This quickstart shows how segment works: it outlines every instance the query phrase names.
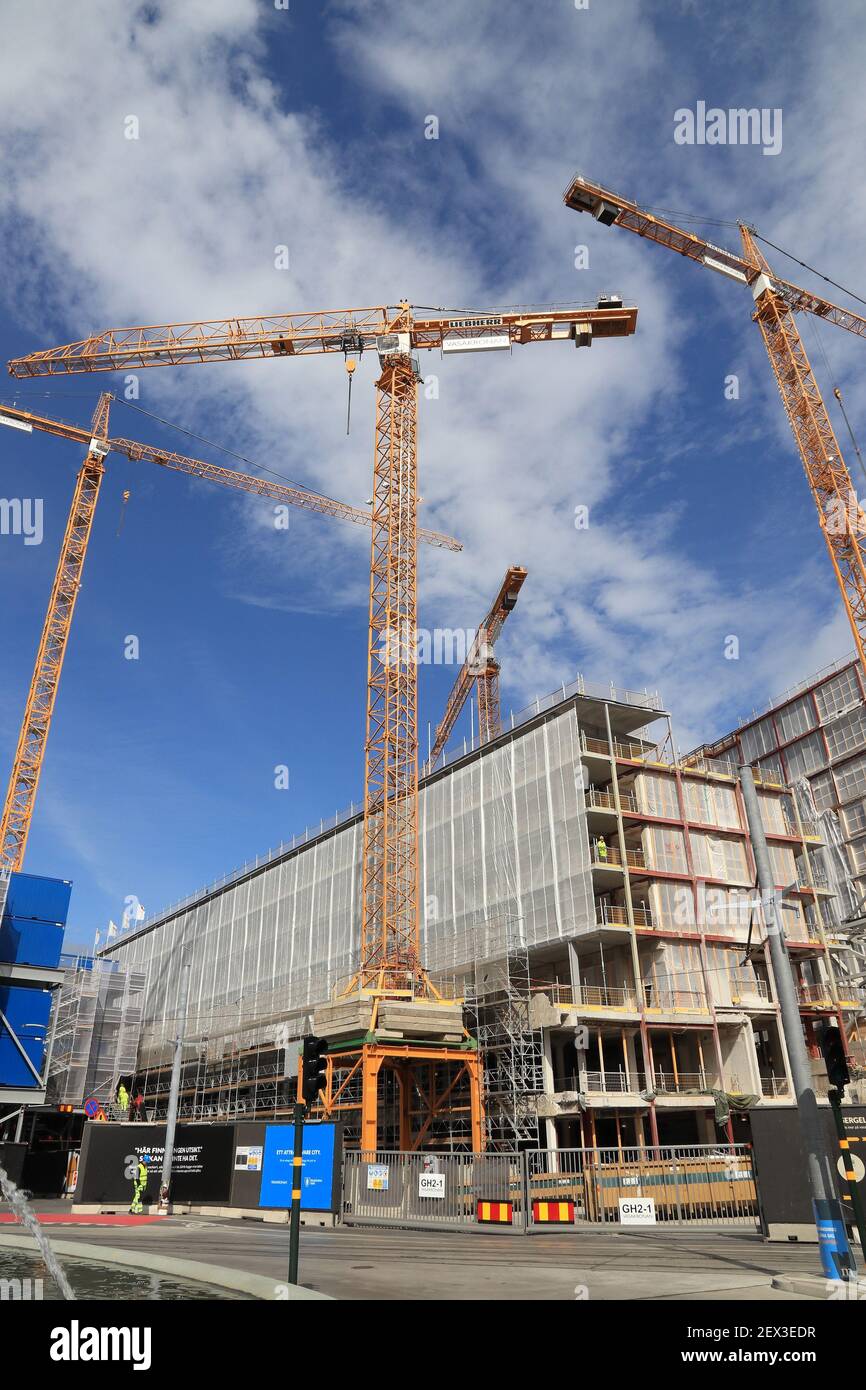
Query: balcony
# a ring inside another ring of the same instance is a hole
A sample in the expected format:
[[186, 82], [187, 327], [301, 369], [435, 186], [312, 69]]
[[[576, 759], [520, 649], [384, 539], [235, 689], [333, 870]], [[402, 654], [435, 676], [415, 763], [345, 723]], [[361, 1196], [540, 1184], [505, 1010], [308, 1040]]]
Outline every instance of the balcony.
[[582, 752], [602, 756], [606, 758], [610, 756], [610, 750], [607, 741], [589, 736], [581, 731], [580, 738], [580, 747]]
[[769, 989], [766, 982], [753, 976], [745, 975], [739, 976], [733, 975], [730, 979], [730, 991], [732, 1004], [745, 1006], [756, 1005], [767, 1005], [770, 1001]]
[[797, 887], [800, 892], [812, 892], [814, 883], [814, 890], [823, 893], [831, 893], [831, 887], [827, 875], [816, 868], [812, 869], [811, 882], [806, 870], [798, 866], [797, 873]]
[[[628, 943], [629, 923], [626, 906], [620, 904], [616, 905], [596, 900], [594, 921], [576, 933], [575, 945], [579, 951], [582, 946], [595, 945], [600, 942], [623, 945]], [[596, 886], [602, 889], [607, 888], [616, 889], [622, 886], [622, 873], [617, 865], [608, 875], [596, 875]]]
[[627, 910], [625, 906], [602, 903], [596, 906], [596, 919], [599, 925], [629, 926]]
[[801, 921], [789, 930], [785, 930], [785, 939], [787, 943], [796, 946], [821, 945], [821, 938], [818, 926]]
[[670, 766], [658, 756], [659, 751], [657, 747], [637, 742], [614, 740], [610, 746], [606, 740], [590, 736], [581, 731], [580, 740], [581, 751], [588, 754], [610, 758], [611, 752], [618, 759], [634, 762], [649, 762], [655, 765]]
[[593, 840], [590, 847], [591, 851], [591, 859], [593, 868], [604, 868], [611, 865], [621, 868], [624, 863], [629, 869], [646, 868], [646, 860], [642, 849], [626, 849], [624, 858], [617, 845], [607, 845], [606, 850], [602, 851], [598, 840]]
[[762, 1097], [767, 1098], [786, 1098], [790, 1096], [790, 1088], [786, 1077], [771, 1075], [769, 1076], [761, 1076], [760, 1080]]
[[615, 799], [612, 792], [602, 790], [593, 786], [589, 786], [585, 792], [585, 804], [587, 808], [592, 807], [598, 809], [616, 811]]
[[587, 1071], [585, 1077], [585, 1089], [587, 1093], [608, 1094], [638, 1094], [645, 1089], [645, 1077], [641, 1074], [635, 1074], [627, 1075], [623, 1070], [617, 1071]]
[[644, 929], [651, 929], [656, 925], [653, 919], [651, 909], [645, 906], [633, 906], [633, 916], [635, 926]]
[[626, 742], [614, 740], [613, 749], [615, 757], [619, 759], [642, 762], [650, 760], [652, 754], [656, 752], [655, 748], [640, 743]]
[[715, 1080], [709, 1081], [704, 1071], [671, 1073], [662, 1071], [655, 1073], [653, 1087], [657, 1094], [665, 1095], [692, 1094], [711, 1094], [718, 1084]]
[[651, 984], [644, 984], [644, 996], [646, 1011], [651, 1014], [709, 1014], [709, 1006], [706, 996], [698, 990], [659, 988]]
[[[819, 824], [811, 819], [801, 816], [803, 838], [824, 842]], [[792, 825], [788, 833], [796, 837], [800, 832], [796, 825], [788, 820], [786, 815], [786, 823]]]
[[573, 990], [565, 986], [544, 986], [544, 992], [550, 996], [553, 1003], [564, 1009], [584, 1011], [599, 1011], [608, 1010], [637, 1013], [638, 1009], [637, 997], [631, 989], [621, 986], [609, 986], [581, 985]]
[[800, 984], [798, 988], [798, 998], [802, 1007], [827, 1009], [833, 1007], [829, 984]]
[[[585, 789], [585, 805], [587, 809], [596, 809], [602, 811], [616, 812], [616, 800], [614, 792], [591, 786]], [[630, 792], [621, 789], [619, 796], [620, 806], [624, 812], [637, 812], [638, 806], [636, 797]]]

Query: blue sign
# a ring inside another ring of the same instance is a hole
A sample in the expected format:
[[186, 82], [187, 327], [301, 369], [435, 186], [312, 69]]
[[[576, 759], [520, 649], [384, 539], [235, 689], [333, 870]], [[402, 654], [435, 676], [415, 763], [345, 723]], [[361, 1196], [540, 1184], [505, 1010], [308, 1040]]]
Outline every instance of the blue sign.
[[[301, 1210], [331, 1210], [333, 1205], [334, 1154], [336, 1125], [327, 1123], [303, 1125], [303, 1160], [301, 1170]], [[259, 1208], [291, 1208], [292, 1181], [294, 1148], [294, 1126], [289, 1124], [266, 1125]]]
[[813, 1199], [813, 1208], [819, 1241], [819, 1249], [823, 1271], [826, 1277], [833, 1280], [847, 1280], [853, 1269], [853, 1263], [840, 1204], [834, 1200], [821, 1200]]

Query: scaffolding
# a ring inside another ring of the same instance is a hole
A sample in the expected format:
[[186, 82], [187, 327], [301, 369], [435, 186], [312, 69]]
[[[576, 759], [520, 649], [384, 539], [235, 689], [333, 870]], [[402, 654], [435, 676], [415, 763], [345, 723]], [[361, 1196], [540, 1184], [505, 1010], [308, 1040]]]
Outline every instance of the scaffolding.
[[94, 1096], [106, 1104], [113, 1102], [120, 1079], [132, 1077], [136, 1067], [141, 1030], [146, 980], [144, 971], [121, 969], [116, 962], [94, 960], [89, 957], [62, 956], [61, 963], [66, 969], [63, 985], [55, 997], [56, 1029], [48, 1080], [48, 1099], [53, 1103], [80, 1106], [87, 1097]]
[[467, 991], [466, 1006], [481, 1054], [484, 1078], [485, 1116], [488, 1148], [496, 1152], [509, 1152], [538, 1145], [538, 1098], [544, 1091], [542, 1030], [532, 1024], [529, 949], [518, 921], [495, 926], [486, 923], [478, 929], [473, 973]]

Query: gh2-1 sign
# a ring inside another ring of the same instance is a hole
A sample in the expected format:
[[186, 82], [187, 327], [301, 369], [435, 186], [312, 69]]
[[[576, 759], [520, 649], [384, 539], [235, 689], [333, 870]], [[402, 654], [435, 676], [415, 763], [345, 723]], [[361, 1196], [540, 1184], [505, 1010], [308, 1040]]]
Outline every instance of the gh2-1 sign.
[[445, 1195], [445, 1174], [421, 1173], [419, 1177], [419, 1197], [423, 1198], [444, 1199]]
[[625, 1225], [656, 1225], [656, 1218], [654, 1200], [640, 1197], [619, 1198], [619, 1206], [620, 1224]]

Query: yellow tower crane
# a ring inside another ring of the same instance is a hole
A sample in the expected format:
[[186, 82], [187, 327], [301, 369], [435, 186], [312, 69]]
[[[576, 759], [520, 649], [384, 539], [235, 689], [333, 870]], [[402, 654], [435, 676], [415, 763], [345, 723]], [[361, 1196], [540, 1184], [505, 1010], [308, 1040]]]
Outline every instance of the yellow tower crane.
[[818, 513], [819, 521], [852, 631], [862, 667], [866, 670], [866, 565], [863, 548], [866, 521], [795, 321], [796, 313], [806, 312], [860, 336], [866, 336], [866, 319], [779, 277], [772, 271], [757, 244], [758, 234], [754, 227], [738, 222], [743, 255], [734, 254], [578, 175], [565, 191], [564, 202], [572, 209], [590, 214], [604, 226], [616, 225], [668, 248], [749, 288], [754, 305], [753, 319], [759, 326]]
[[[436, 311], [436, 317], [417, 315], [411, 304], [111, 329], [76, 342], [33, 353], [9, 363], [10, 374], [20, 378], [224, 361], [268, 360], [321, 353], [342, 354], [350, 373], [365, 349], [377, 352], [376, 402], [369, 618], [360, 966], [345, 990], [366, 1025], [329, 1048], [326, 1084], [320, 1093], [323, 1112], [354, 1119], [353, 1138], [365, 1149], [376, 1150], [379, 1138], [379, 1079], [383, 1068], [393, 1071], [401, 1095], [398, 1143], [408, 1149], [430, 1142], [444, 1116], [466, 1124], [466, 1144], [477, 1151], [483, 1144], [480, 1070], [476, 1047], [467, 1039], [460, 1049], [443, 1042], [441, 1027], [406, 1028], [401, 1044], [391, 1040], [394, 1029], [379, 1030], [380, 1008], [390, 1003], [402, 1008], [401, 1020], [408, 1020], [414, 1004], [442, 1004], [421, 962], [418, 875], [417, 600], [417, 351], [436, 348], [445, 354], [499, 350], [557, 340], [588, 347], [595, 338], [623, 337], [634, 333], [638, 311], [612, 296], [592, 306], [546, 309]], [[443, 1009], [442, 1017], [451, 1033], [453, 1010]], [[424, 1097], [420, 1112], [409, 1102]]]
[[499, 690], [499, 665], [494, 653], [494, 648], [505, 621], [516, 605], [527, 572], [523, 567], [510, 566], [493, 605], [478, 629], [448, 698], [444, 714], [436, 732], [429, 759], [429, 766], [433, 766], [444, 748], [459, 715], [474, 685], [477, 699], [479, 740], [485, 742], [497, 736], [501, 730], [501, 714]]

